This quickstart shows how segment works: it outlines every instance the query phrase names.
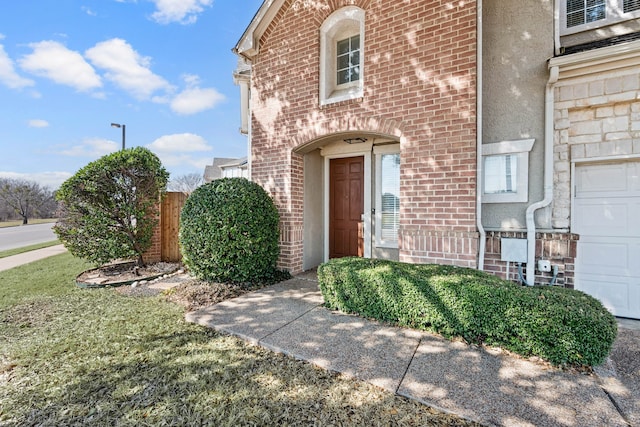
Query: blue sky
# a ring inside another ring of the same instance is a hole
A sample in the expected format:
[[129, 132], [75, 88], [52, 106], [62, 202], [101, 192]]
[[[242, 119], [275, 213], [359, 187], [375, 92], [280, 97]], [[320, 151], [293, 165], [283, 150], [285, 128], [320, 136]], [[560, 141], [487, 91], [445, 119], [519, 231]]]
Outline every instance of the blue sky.
[[121, 148], [121, 130], [110, 126], [112, 122], [126, 124], [126, 146], [145, 146], [157, 154], [172, 176], [204, 171], [204, 166], [212, 162], [213, 157], [241, 157], [246, 155], [246, 137], [240, 134], [239, 88], [233, 84], [232, 74], [237, 59], [231, 51], [261, 4], [260, 0], [15, 0], [3, 2], [0, 12], [0, 176], [33, 180], [54, 189], [87, 163]]

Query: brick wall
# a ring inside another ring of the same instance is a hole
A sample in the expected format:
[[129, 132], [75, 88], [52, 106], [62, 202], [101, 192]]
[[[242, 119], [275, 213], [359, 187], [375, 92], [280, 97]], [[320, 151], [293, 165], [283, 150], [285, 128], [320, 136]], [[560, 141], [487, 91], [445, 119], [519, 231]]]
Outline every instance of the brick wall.
[[[550, 260], [552, 267], [557, 266], [558, 273], [554, 285], [570, 288], [574, 287], [576, 253], [579, 236], [571, 233], [536, 233], [536, 247], [535, 260], [541, 259]], [[507, 278], [507, 263], [501, 260], [501, 239], [506, 238], [526, 239], [527, 232], [495, 232], [487, 232], [486, 242], [485, 271], [493, 273], [503, 278]], [[543, 273], [537, 270], [536, 264], [536, 271], [535, 284], [549, 285], [553, 278], [553, 268], [551, 273]], [[509, 280], [519, 281], [517, 264], [511, 263], [509, 269]], [[523, 270], [527, 269], [523, 265]]]
[[154, 263], [162, 261], [162, 228], [160, 220], [160, 215], [158, 215], [158, 223], [154, 229], [152, 238], [152, 242], [150, 248], [144, 253], [143, 257], [146, 263]]
[[[390, 0], [339, 0], [310, 2], [293, 0], [286, 3], [261, 39], [261, 53], [253, 60], [252, 95], [252, 178], [273, 195], [281, 215], [281, 267], [296, 272], [302, 268], [303, 208], [303, 157], [291, 152], [298, 146], [331, 133], [348, 130], [373, 132], [393, 136], [401, 141], [401, 189], [400, 260], [415, 262], [441, 262], [475, 267], [478, 242], [475, 223], [476, 134], [475, 108], [476, 50], [476, 10], [474, 1], [460, 2], [442, 1], [399, 2]], [[319, 103], [319, 27], [332, 12], [345, 5], [356, 5], [365, 10], [364, 97], [321, 107]]]

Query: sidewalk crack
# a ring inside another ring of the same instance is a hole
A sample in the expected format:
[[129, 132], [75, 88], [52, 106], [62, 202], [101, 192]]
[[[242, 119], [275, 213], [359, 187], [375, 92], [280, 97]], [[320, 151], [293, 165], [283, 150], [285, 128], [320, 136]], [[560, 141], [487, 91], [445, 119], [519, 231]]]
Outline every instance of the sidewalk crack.
[[319, 304], [314, 306], [308, 310], [304, 312], [297, 317], [279, 327], [263, 337], [258, 339], [258, 344], [262, 346], [263, 344], [263, 340], [267, 339], [267, 338], [276, 333], [304, 316], [322, 305], [323, 304]]
[[601, 383], [600, 386], [603, 391], [610, 401], [616, 410], [620, 415], [628, 427], [632, 427], [632, 425], [630, 421], [625, 413], [619, 405], [615, 399], [615, 398]]
[[403, 383], [417, 352], [417, 351], [421, 344], [423, 339], [421, 338], [420, 338], [414, 350], [400, 381], [399, 382], [394, 394], [398, 395], [399, 394], [399, 390]]

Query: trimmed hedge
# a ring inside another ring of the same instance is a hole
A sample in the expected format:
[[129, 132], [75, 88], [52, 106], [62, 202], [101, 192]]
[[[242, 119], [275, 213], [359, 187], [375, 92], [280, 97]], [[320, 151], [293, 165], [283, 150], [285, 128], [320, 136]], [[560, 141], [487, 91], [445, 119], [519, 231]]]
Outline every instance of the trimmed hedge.
[[458, 336], [464, 338], [467, 342], [501, 347], [524, 356], [538, 356], [556, 365], [594, 366], [602, 363], [610, 352], [617, 333], [617, 322], [598, 300], [579, 291], [555, 287], [524, 287], [477, 270], [452, 266], [408, 264], [393, 261], [358, 258], [333, 259], [318, 268], [319, 285], [328, 308], [357, 314], [402, 326], [435, 332], [449, 338]]
[[200, 279], [228, 283], [255, 283], [278, 280], [283, 274], [277, 270], [276, 265], [279, 254], [279, 214], [272, 200], [262, 187], [243, 178], [223, 178], [198, 187], [188, 198], [181, 212], [179, 239], [185, 265]]

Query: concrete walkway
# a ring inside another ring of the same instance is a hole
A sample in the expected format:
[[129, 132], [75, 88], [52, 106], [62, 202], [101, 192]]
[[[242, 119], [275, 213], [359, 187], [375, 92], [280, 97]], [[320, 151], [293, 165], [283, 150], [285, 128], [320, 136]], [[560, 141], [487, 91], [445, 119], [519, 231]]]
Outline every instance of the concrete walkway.
[[3, 258], [0, 258], [0, 271], [3, 271], [49, 257], [63, 253], [67, 251], [61, 243], [60, 245], [52, 246], [23, 253]]
[[622, 382], [614, 375], [604, 379], [598, 376], [563, 372], [493, 350], [471, 347], [460, 342], [451, 342], [435, 335], [389, 326], [325, 309], [315, 275], [303, 276], [188, 314], [186, 320], [237, 336], [260, 346], [307, 361], [326, 369], [343, 373], [379, 386], [393, 393], [419, 401], [438, 409], [491, 426], [627, 426], [635, 424], [640, 412], [637, 387]]

